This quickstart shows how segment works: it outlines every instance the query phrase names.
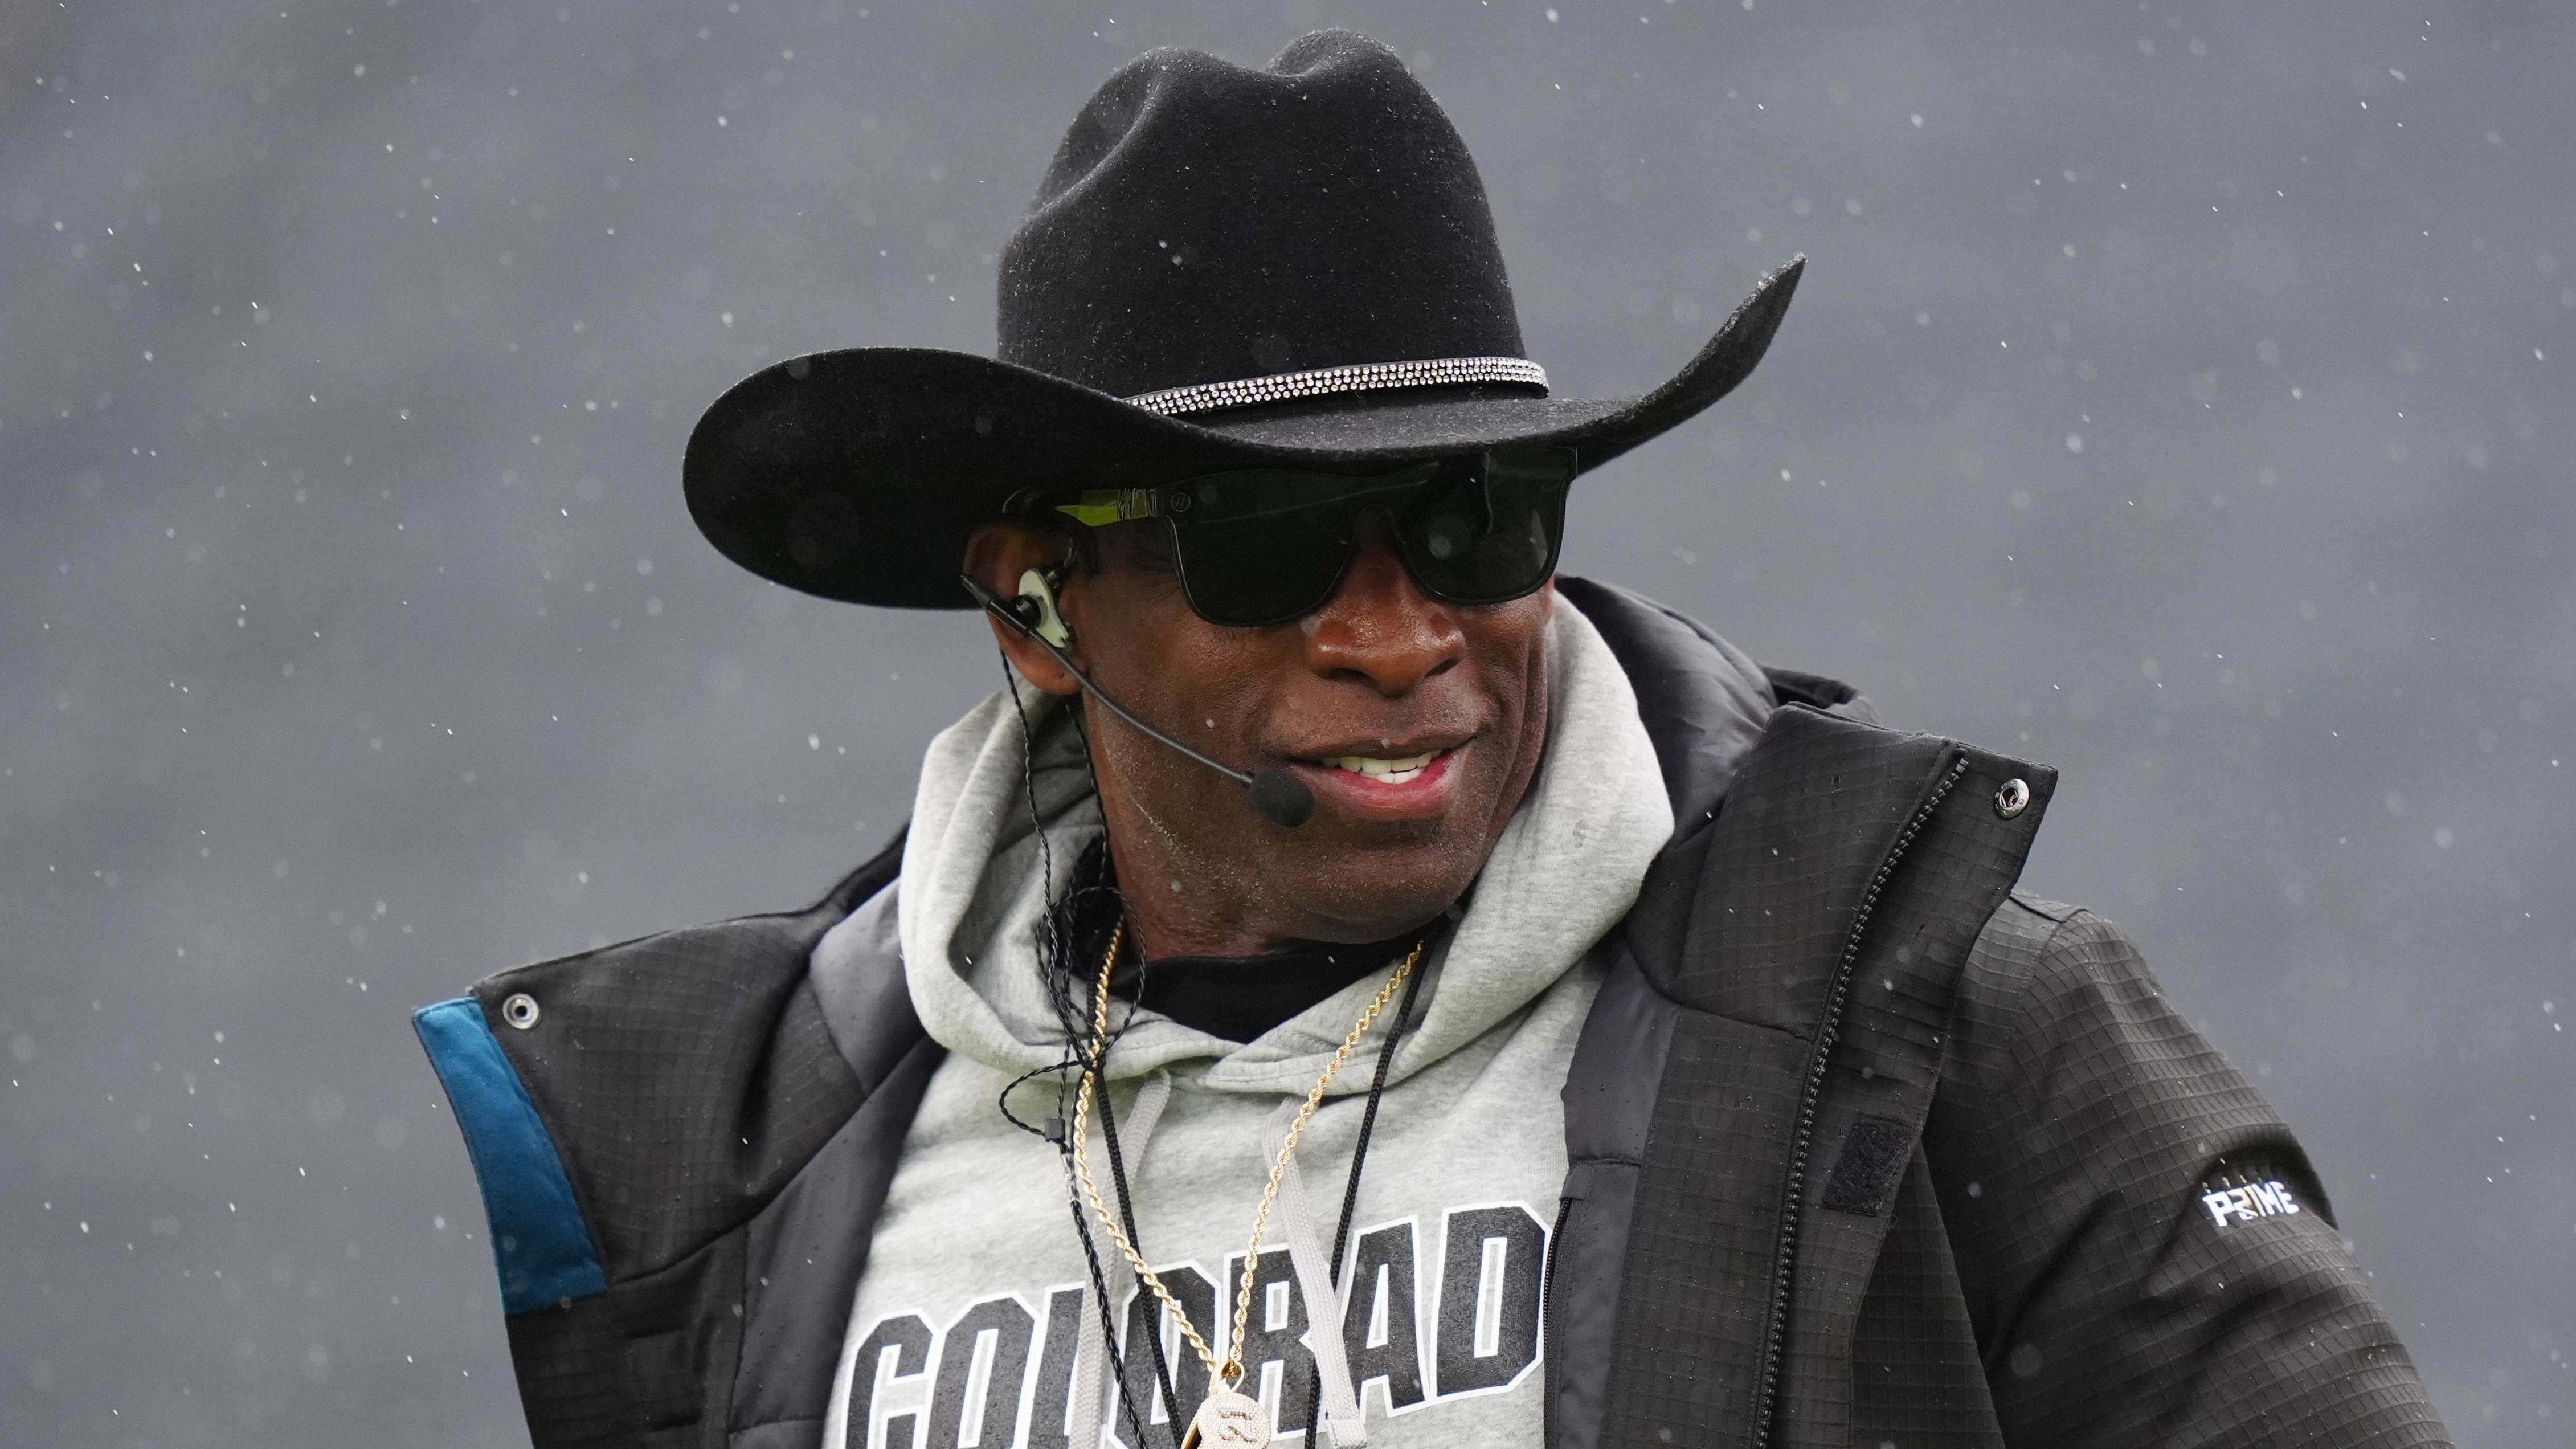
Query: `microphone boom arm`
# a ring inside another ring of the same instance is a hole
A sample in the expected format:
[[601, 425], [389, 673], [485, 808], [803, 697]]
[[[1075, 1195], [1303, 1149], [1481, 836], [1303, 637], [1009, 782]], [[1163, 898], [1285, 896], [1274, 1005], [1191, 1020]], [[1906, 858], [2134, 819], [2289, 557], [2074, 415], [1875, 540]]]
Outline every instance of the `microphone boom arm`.
[[1311, 817], [1314, 805], [1312, 792], [1284, 768], [1275, 767], [1253, 774], [1229, 767], [1151, 726], [1095, 685], [1059, 646], [1039, 635], [1031, 624], [1012, 612], [1007, 603], [971, 575], [960, 573], [961, 584], [982, 609], [1014, 631], [1043, 649], [1082, 686], [1083, 690], [1135, 730], [1249, 790], [1256, 810], [1275, 824], [1292, 829]]
[[1186, 745], [1146, 723], [1095, 685], [1059, 646], [1039, 635], [1034, 629], [1009, 611], [1008, 605], [972, 576], [961, 575], [961, 582], [984, 610], [1047, 652], [1062, 667], [1078, 681], [1089, 694], [1133, 728], [1248, 789], [1253, 783], [1253, 775], [1227, 766]]

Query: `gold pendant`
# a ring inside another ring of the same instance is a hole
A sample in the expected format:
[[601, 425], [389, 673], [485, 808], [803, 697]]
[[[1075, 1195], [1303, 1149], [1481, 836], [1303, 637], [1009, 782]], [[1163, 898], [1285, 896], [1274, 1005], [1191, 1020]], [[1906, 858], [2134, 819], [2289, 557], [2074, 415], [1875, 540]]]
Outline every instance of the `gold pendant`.
[[1258, 1401], [1234, 1390], [1212, 1386], [1195, 1414], [1180, 1449], [1266, 1449], [1272, 1437], [1267, 1415]]

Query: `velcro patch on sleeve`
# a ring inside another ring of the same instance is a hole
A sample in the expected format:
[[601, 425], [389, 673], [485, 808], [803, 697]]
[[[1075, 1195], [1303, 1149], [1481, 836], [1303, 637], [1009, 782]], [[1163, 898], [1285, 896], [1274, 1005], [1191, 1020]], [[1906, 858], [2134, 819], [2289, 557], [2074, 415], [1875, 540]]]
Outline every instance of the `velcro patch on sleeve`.
[[1854, 1122], [1845, 1132], [1821, 1202], [1824, 1207], [1867, 1216], [1877, 1216], [1887, 1198], [1888, 1190], [1903, 1167], [1911, 1144], [1911, 1134], [1899, 1122], [1866, 1116]]

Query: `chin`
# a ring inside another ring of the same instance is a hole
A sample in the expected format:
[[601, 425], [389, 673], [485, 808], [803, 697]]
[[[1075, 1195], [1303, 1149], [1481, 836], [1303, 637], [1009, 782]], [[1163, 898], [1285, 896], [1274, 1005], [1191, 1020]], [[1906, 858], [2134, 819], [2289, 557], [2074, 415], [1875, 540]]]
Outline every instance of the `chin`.
[[1313, 940], [1359, 944], [1384, 940], [1429, 923], [1465, 895], [1476, 877], [1472, 862], [1463, 870], [1448, 850], [1438, 850], [1434, 859], [1383, 859], [1375, 852], [1359, 852], [1357, 860], [1346, 857], [1331, 871], [1305, 881], [1290, 912], [1313, 924], [1299, 934]]

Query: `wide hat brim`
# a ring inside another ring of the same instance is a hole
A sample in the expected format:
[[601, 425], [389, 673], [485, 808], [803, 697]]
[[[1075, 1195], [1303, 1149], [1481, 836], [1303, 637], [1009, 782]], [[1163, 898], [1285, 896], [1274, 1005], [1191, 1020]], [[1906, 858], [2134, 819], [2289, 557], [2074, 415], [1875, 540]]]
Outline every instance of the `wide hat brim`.
[[1804, 267], [1800, 256], [1767, 277], [1674, 378], [1638, 398], [1559, 399], [1509, 385], [1462, 385], [1371, 391], [1168, 418], [1072, 381], [986, 357], [937, 349], [857, 348], [806, 355], [764, 368], [730, 388], [703, 415], [686, 446], [683, 487], [693, 520], [719, 551], [751, 572], [811, 595], [876, 606], [972, 608], [956, 577], [970, 536], [1014, 498], [1109, 487], [1147, 487], [1207, 472], [1260, 467], [1303, 467], [1342, 472], [1516, 445], [1570, 447], [1584, 472], [1686, 421], [1741, 384], [1768, 350]]

